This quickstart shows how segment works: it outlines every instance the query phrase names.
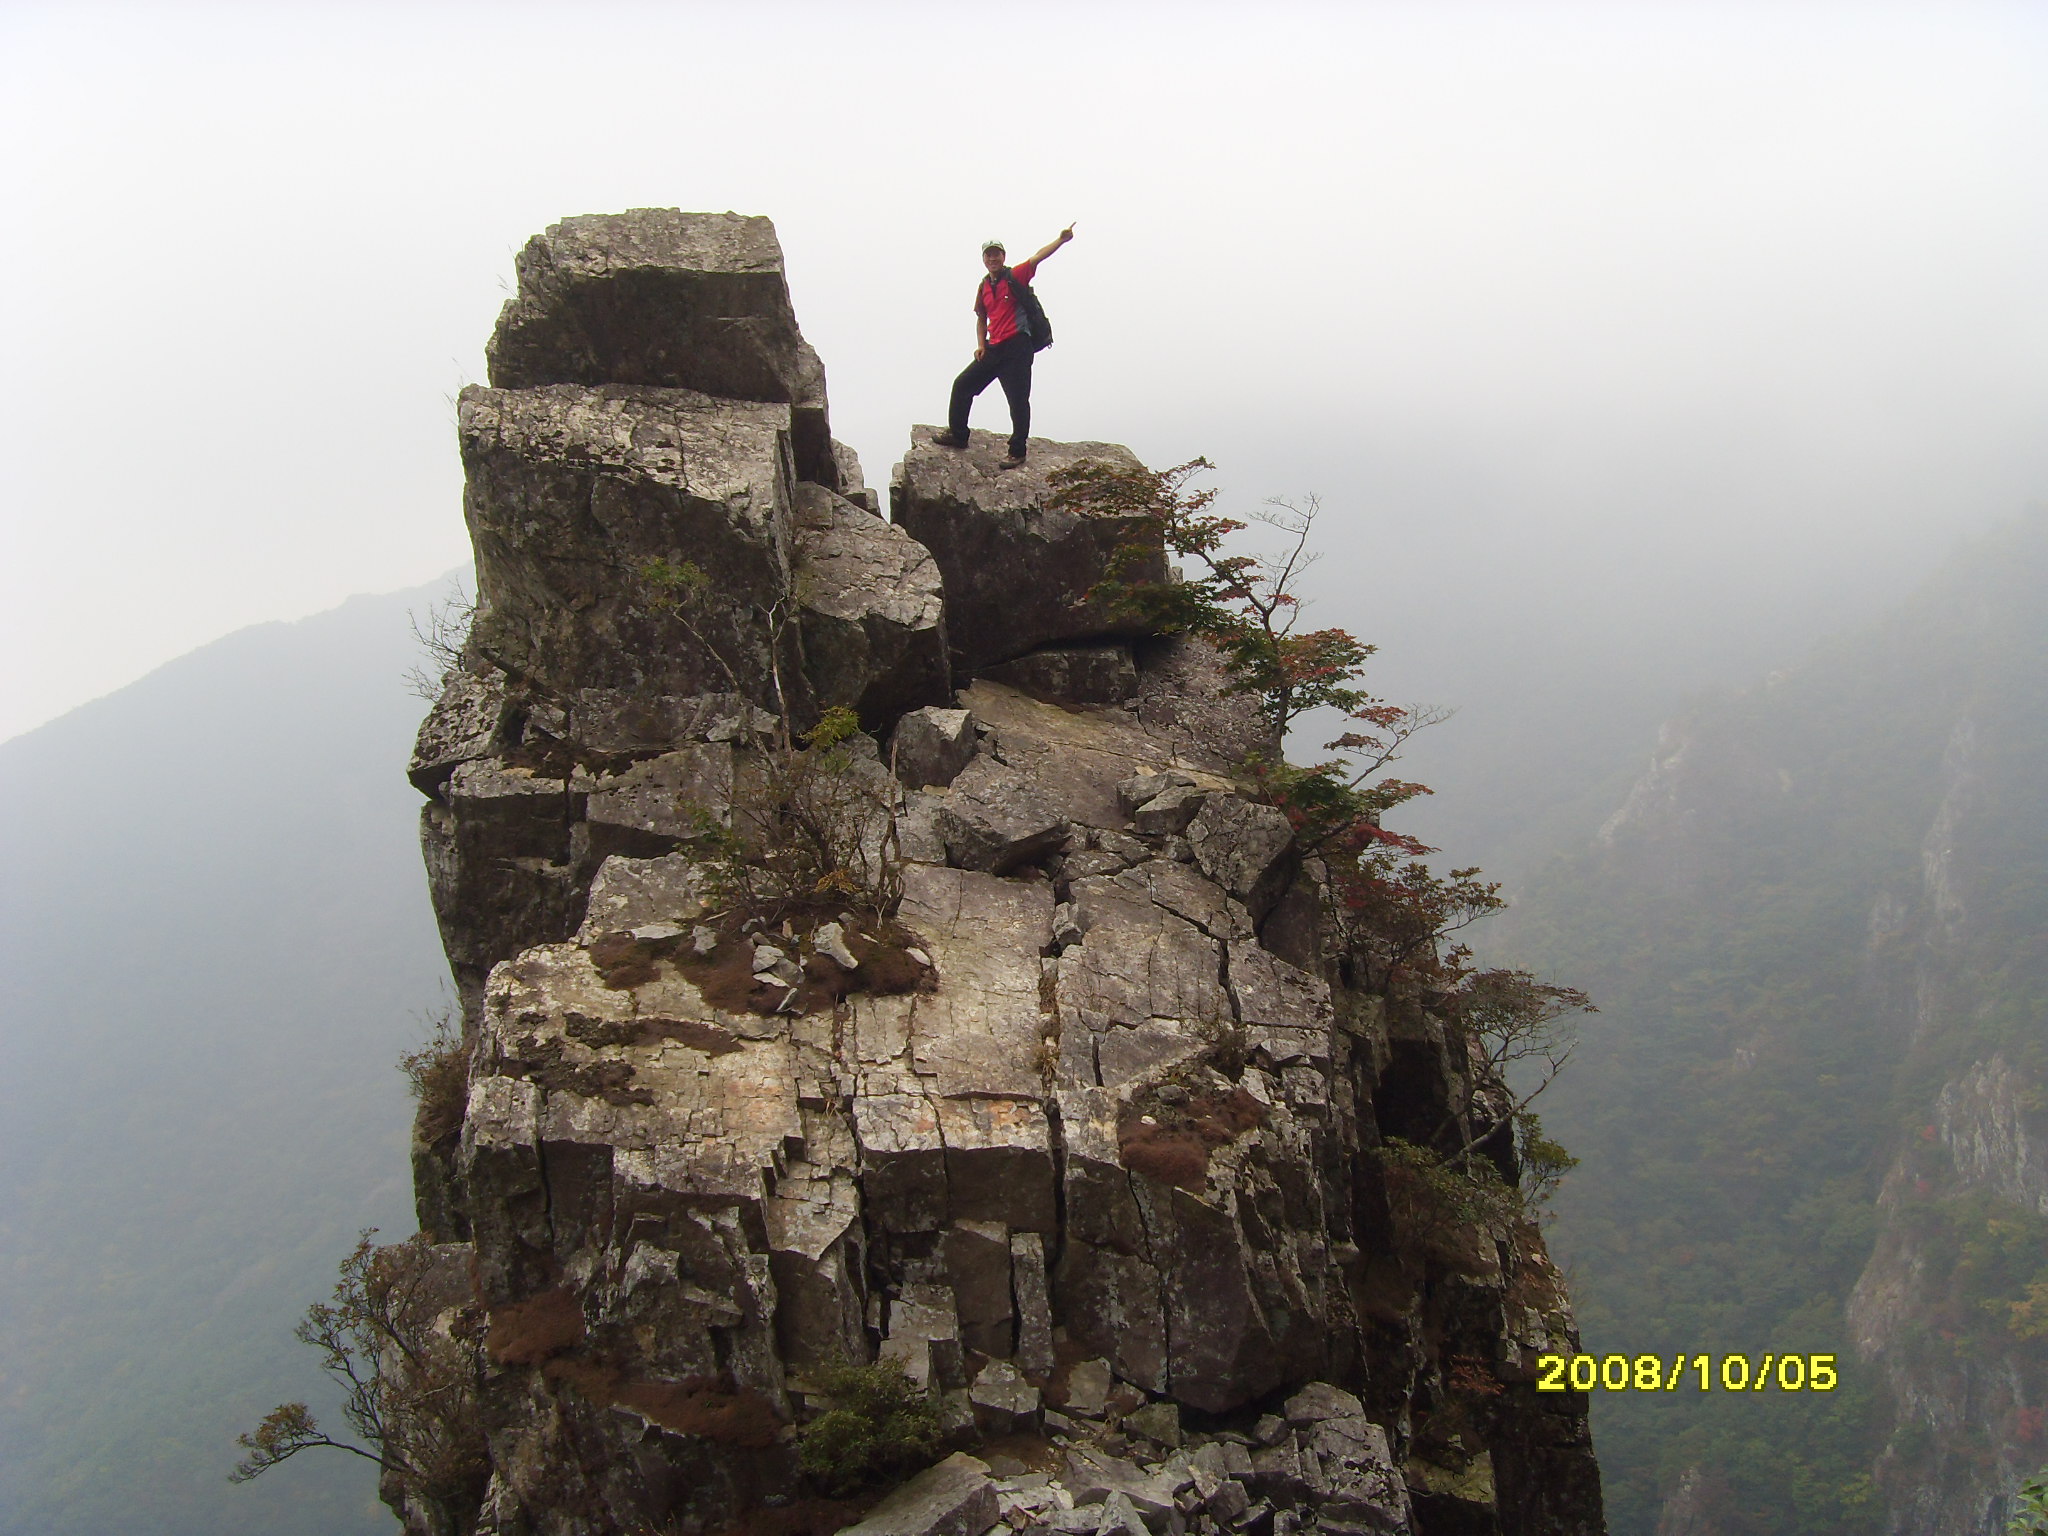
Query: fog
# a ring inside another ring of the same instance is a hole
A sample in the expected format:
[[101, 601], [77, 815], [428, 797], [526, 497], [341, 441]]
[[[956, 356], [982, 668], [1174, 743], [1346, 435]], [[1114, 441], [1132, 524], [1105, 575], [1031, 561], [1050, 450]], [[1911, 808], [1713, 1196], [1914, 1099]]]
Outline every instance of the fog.
[[2038, 185], [2048, 139], [2048, 12], [2023, 4], [1223, 6], [381, 5], [0, 7], [1, 318], [8, 341], [0, 431], [7, 669], [0, 738], [18, 733], [232, 628], [426, 580], [465, 558], [451, 395], [483, 374], [482, 349], [521, 242], [559, 216], [645, 205], [766, 213], [778, 224], [800, 322], [827, 362], [836, 428], [879, 483], [967, 357], [979, 241], [997, 235], [1019, 256], [1077, 219], [1077, 238], [1038, 279], [1060, 340], [1038, 367], [1036, 432], [1126, 442], [1155, 465], [1206, 454], [1231, 505], [1312, 492], [1323, 500], [1312, 616], [1378, 643], [1381, 691], [1459, 709], [1407, 766], [1466, 804], [1457, 824], [1493, 849], [1631, 743], [1685, 688], [1746, 675], [1895, 595], [1960, 536], [2048, 496], [2048, 221]]

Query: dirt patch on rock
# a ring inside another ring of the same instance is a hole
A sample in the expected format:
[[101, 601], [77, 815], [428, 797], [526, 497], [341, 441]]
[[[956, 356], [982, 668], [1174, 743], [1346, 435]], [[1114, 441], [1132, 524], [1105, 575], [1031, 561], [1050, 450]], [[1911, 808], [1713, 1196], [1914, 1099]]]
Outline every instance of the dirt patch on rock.
[[1126, 1168], [1164, 1184], [1196, 1192], [1205, 1187], [1212, 1153], [1261, 1125], [1267, 1116], [1265, 1106], [1240, 1086], [1226, 1091], [1181, 1089], [1179, 1098], [1162, 1097], [1158, 1088], [1126, 1104], [1119, 1117], [1119, 1159]]
[[580, 1342], [585, 1335], [585, 1323], [580, 1305], [574, 1295], [558, 1285], [522, 1301], [503, 1303], [489, 1308], [489, 1330], [485, 1347], [493, 1360], [508, 1365], [536, 1365]]
[[[683, 934], [646, 938], [624, 931], [605, 934], [587, 946], [587, 953], [607, 987], [623, 991], [655, 980], [664, 961], [694, 984], [710, 1006], [729, 1013], [808, 1014], [832, 1009], [842, 997], [856, 993], [888, 995], [935, 990], [939, 981], [923, 939], [893, 918], [851, 913], [834, 903], [821, 902], [786, 915], [772, 925], [738, 911], [721, 914]], [[759, 945], [772, 946], [783, 954], [790, 970], [771, 980], [756, 968]], [[826, 951], [835, 946], [857, 962], [852, 969]], [[837, 947], [821, 932], [835, 923], [840, 933]], [[711, 931], [708, 948], [697, 941], [700, 928]], [[639, 1021], [643, 1029], [650, 1024], [675, 1025], [678, 1021]]]

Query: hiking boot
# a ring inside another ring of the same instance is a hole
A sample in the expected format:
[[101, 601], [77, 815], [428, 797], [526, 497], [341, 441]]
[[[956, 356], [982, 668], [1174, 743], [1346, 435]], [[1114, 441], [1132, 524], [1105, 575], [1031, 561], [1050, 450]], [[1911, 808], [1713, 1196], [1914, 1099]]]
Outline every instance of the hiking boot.
[[1024, 454], [1019, 453], [1009, 453], [999, 462], [999, 468], [1006, 469], [1011, 469], [1022, 467], [1026, 462]]
[[930, 441], [933, 445], [959, 450], [969, 447], [965, 437], [955, 435], [949, 429], [932, 434]]

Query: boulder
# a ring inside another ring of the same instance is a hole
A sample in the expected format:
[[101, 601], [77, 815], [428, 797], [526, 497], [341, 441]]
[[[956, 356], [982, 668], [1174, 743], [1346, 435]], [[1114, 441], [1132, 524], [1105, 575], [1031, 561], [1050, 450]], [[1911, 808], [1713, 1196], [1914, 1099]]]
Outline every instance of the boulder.
[[1124, 1417], [1124, 1424], [1127, 1430], [1170, 1449], [1178, 1449], [1183, 1441], [1179, 1407], [1173, 1401], [1160, 1401], [1147, 1404]]
[[1012, 1263], [1011, 1270], [1016, 1316], [1016, 1340], [1014, 1358], [1026, 1377], [1042, 1383], [1052, 1375], [1057, 1365], [1045, 1254], [1045, 1236], [1037, 1231], [1015, 1232], [1011, 1237]]
[[1119, 1497], [1127, 1499], [1148, 1524], [1168, 1519], [1176, 1511], [1175, 1490], [1166, 1478], [1127, 1461], [1087, 1447], [1075, 1447], [1068, 1452], [1063, 1478], [1077, 1505]]
[[706, 866], [686, 854], [672, 854], [653, 858], [608, 857], [602, 862], [591, 884], [578, 942], [587, 945], [612, 932], [629, 931], [650, 924], [692, 925], [709, 904]]
[[960, 1451], [914, 1477], [884, 1497], [860, 1522], [842, 1529], [838, 1536], [980, 1536], [999, 1520], [999, 1496], [985, 1462]]
[[1129, 450], [1113, 444], [1031, 441], [1026, 466], [1008, 472], [998, 467], [1002, 441], [987, 433], [973, 432], [968, 451], [949, 450], [929, 443], [934, 428], [913, 428], [913, 445], [894, 472], [890, 498], [892, 518], [932, 552], [944, 579], [949, 637], [957, 674], [968, 675], [1048, 646], [1144, 635], [1146, 628], [1092, 593], [1123, 546], [1150, 542], [1150, 550], [1127, 569], [1126, 580], [1164, 580], [1167, 566], [1153, 525], [1143, 518], [1092, 515], [1055, 506], [1052, 473], [1090, 459], [1137, 465]]
[[808, 483], [795, 487], [794, 590], [797, 596], [806, 674], [816, 705], [853, 707], [870, 728], [920, 706], [945, 702], [951, 694], [938, 570], [928, 551], [901, 529], [826, 488]]
[[961, 868], [1003, 874], [1023, 864], [1034, 863], [1054, 851], [1068, 834], [1068, 822], [1044, 790], [1029, 774], [984, 754], [974, 759], [954, 778], [937, 820], [950, 862]]
[[1354, 1419], [1363, 1416], [1363, 1406], [1357, 1396], [1326, 1382], [1311, 1382], [1292, 1395], [1285, 1401], [1284, 1410], [1287, 1421], [1293, 1425], [1307, 1427], [1327, 1419]]
[[1040, 1395], [1008, 1360], [991, 1360], [976, 1376], [970, 1390], [970, 1398], [976, 1409], [977, 1420], [986, 1432], [993, 1435], [1003, 1435], [1031, 1429], [1040, 1407]]
[[1138, 833], [1151, 836], [1169, 836], [1185, 833], [1209, 791], [1183, 773], [1144, 775], [1119, 785], [1119, 798], [1130, 810], [1132, 827]]
[[522, 389], [554, 384], [624, 384], [686, 389], [731, 400], [767, 402], [790, 407], [799, 475], [827, 486], [839, 485], [839, 464], [830, 435], [823, 366], [796, 326], [775, 229], [767, 218], [658, 209], [566, 218], [530, 240], [515, 260], [518, 293], [504, 306], [486, 352], [491, 385], [500, 389]]
[[472, 1016], [490, 967], [532, 945], [556, 942], [571, 936], [581, 921], [585, 895], [581, 874], [573, 859], [573, 810], [566, 781], [542, 779], [487, 759], [458, 766], [443, 791], [449, 803], [430, 802], [422, 810], [421, 839], [429, 892], [447, 954], [457, 976], [466, 1016]]
[[1077, 1361], [1068, 1371], [1067, 1406], [1070, 1412], [1089, 1418], [1099, 1418], [1104, 1414], [1113, 1379], [1107, 1362], [1099, 1359]]
[[[1384, 1429], [1361, 1416], [1328, 1418], [1313, 1428], [1305, 1452], [1312, 1452], [1322, 1479], [1319, 1516], [1327, 1522], [1358, 1521], [1368, 1530], [1395, 1531], [1411, 1528], [1412, 1513], [1407, 1479], [1395, 1465]], [[1485, 1481], [1485, 1504], [1492, 1505], [1490, 1476]]]
[[959, 1219], [944, 1233], [939, 1251], [954, 1295], [963, 1347], [995, 1358], [1011, 1355], [1015, 1335], [1010, 1241], [1007, 1228], [1000, 1223]]
[[1263, 918], [1293, 876], [1294, 832], [1284, 812], [1274, 806], [1257, 804], [1233, 796], [1209, 795], [1186, 829], [1196, 865], [1220, 886], [1245, 904], [1255, 922]]
[[788, 512], [794, 483], [787, 456], [788, 409], [778, 405], [739, 405], [684, 391], [560, 385], [513, 391], [465, 388], [457, 408], [466, 473], [465, 512], [477, 553], [478, 609], [470, 644], [472, 652], [560, 698], [592, 687], [656, 696], [738, 691], [763, 709], [778, 709], [770, 650], [780, 648], [785, 680], [799, 676], [796, 628], [770, 629], [790, 587]]
[[947, 709], [928, 706], [905, 713], [897, 723], [890, 741], [890, 760], [901, 783], [912, 789], [949, 786], [974, 755], [976, 738], [972, 713], [965, 709]]
[[836, 470], [836, 488], [840, 494], [873, 516], [881, 517], [882, 513], [879, 495], [873, 488], [866, 485], [860, 462], [854, 450], [844, 443], [834, 440], [831, 446]]

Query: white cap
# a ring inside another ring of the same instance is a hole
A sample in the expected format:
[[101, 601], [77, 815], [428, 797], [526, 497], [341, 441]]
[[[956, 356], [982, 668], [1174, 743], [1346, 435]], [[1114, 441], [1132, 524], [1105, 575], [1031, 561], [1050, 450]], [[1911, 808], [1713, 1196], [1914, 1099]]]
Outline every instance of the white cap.
[[983, 253], [993, 249], [1006, 251], [1006, 247], [1000, 239], [990, 239], [983, 242], [981, 248]]

